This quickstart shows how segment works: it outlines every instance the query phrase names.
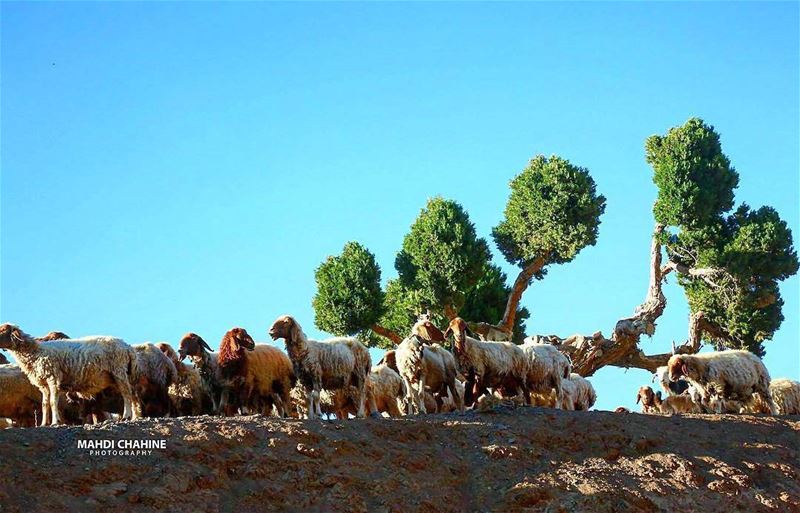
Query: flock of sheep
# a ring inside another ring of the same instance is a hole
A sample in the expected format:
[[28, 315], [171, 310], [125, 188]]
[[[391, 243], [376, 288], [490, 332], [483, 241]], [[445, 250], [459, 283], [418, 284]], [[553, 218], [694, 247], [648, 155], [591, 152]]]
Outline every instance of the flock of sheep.
[[641, 404], [643, 413], [673, 414], [678, 413], [764, 413], [776, 415], [800, 414], [800, 383], [784, 378], [772, 379], [760, 358], [747, 350], [729, 350], [693, 355], [672, 355], [667, 366], [658, 368], [652, 380], [658, 379], [666, 398], [662, 397], [661, 391], [656, 392], [649, 386], [642, 386], [638, 391], [636, 402]]
[[[573, 372], [570, 360], [553, 345], [527, 339], [523, 345], [478, 338], [461, 318], [454, 318], [443, 333], [424, 315], [413, 327], [410, 334], [373, 367], [368, 349], [355, 338], [341, 337], [320, 341], [309, 339], [293, 316], [280, 316], [268, 331], [273, 340], [284, 339], [286, 352], [267, 344], [256, 344], [244, 328], [233, 328], [224, 335], [217, 353], [196, 333], [184, 335], [177, 351], [166, 343], [130, 345], [115, 337], [97, 336], [73, 339], [58, 331], [36, 339], [12, 324], [0, 324], [0, 349], [11, 351], [19, 365], [10, 365], [0, 356], [0, 417], [20, 426], [96, 423], [107, 419], [211, 414], [230, 415], [258, 413], [313, 418], [325, 415], [340, 418], [456, 411], [489, 407], [506, 401], [571, 410], [589, 410], [597, 399], [591, 382]], [[675, 355], [657, 373], [667, 398], [647, 387], [642, 387], [637, 398], [645, 413], [730, 412], [800, 413], [800, 383], [784, 379], [771, 381], [761, 359], [746, 351], [724, 351], [697, 355]], [[441, 345], [452, 336], [452, 352]]]

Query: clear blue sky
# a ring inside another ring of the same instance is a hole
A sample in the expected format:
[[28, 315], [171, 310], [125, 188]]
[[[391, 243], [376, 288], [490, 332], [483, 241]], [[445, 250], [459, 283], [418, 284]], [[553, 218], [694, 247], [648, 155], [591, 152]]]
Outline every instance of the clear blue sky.
[[[798, 3], [434, 4], [2, 3], [2, 321], [14, 322], [33, 335], [59, 329], [73, 335], [114, 334], [132, 342], [165, 340], [175, 344], [184, 332], [197, 331], [215, 346], [228, 328], [241, 325], [261, 341], [278, 314], [293, 313], [309, 334], [317, 337], [311, 305], [314, 267], [349, 240], [361, 241], [375, 253], [387, 280], [404, 234], [428, 198], [438, 194], [462, 202], [485, 238], [501, 218], [510, 180], [535, 153], [558, 154], [590, 170], [607, 201], [598, 243], [529, 288], [522, 302], [532, 311], [529, 333], [610, 332], [617, 319], [629, 315], [645, 296], [654, 189], [642, 149], [645, 138], [699, 115], [721, 132], [724, 149], [742, 176], [736, 199], [754, 206], [774, 205], [799, 238]], [[773, 376], [800, 377], [797, 276], [783, 283], [786, 322], [767, 347], [766, 362]], [[593, 377], [600, 409], [633, 404], [637, 386], [649, 382], [649, 373], [608, 368]], [[673, 278], [667, 290], [669, 303], [655, 337], [642, 345], [647, 352], [660, 352], [687, 335], [687, 305]]]

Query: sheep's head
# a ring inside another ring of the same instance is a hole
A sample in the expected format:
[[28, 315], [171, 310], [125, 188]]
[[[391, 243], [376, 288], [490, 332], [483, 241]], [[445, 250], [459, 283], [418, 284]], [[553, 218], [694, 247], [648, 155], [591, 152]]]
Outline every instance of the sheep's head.
[[199, 336], [199, 335], [189, 332], [181, 340], [179, 346], [179, 359], [182, 360], [189, 356], [197, 357], [202, 356], [204, 351], [213, 352], [209, 345]]
[[443, 333], [427, 318], [421, 318], [412, 328], [412, 333], [419, 336], [427, 341], [438, 342], [444, 342], [446, 339]]
[[269, 336], [274, 340], [281, 338], [285, 339], [287, 344], [291, 343], [299, 339], [300, 329], [299, 325], [295, 319], [288, 315], [282, 315], [274, 322], [269, 331]]
[[157, 348], [166, 356], [172, 361], [177, 364], [180, 360], [179, 356], [175, 351], [168, 343], [164, 342], [160, 342], [155, 344], [156, 348]]
[[38, 337], [38, 341], [42, 342], [69, 339], [70, 337], [66, 334], [62, 332], [58, 331], [52, 331], [42, 337]]
[[672, 381], [676, 381], [683, 376], [688, 376], [690, 371], [690, 363], [686, 357], [682, 355], [672, 355], [668, 362], [669, 379]]
[[631, 413], [631, 411], [627, 408], [622, 406], [618, 406], [614, 411], [616, 413]]
[[220, 347], [221, 352], [223, 346], [236, 351], [243, 349], [250, 351], [254, 350], [255, 346], [255, 342], [245, 329], [237, 327], [228, 331], [224, 337]]
[[0, 325], [0, 349], [16, 349], [20, 343], [24, 341], [26, 337], [25, 333], [17, 326], [9, 323]]
[[384, 364], [388, 367], [395, 371], [399, 373], [396, 361], [396, 354], [394, 350], [390, 350], [385, 353], [383, 357], [378, 363], [378, 365]]
[[656, 405], [655, 395], [651, 387], [647, 386], [643, 386], [639, 389], [636, 401], [637, 404], [641, 402], [642, 405], [646, 407], [652, 407]]
[[466, 322], [461, 317], [456, 317], [451, 320], [447, 329], [444, 334], [445, 339], [452, 335], [457, 342], [463, 342], [467, 336], [475, 336], [470, 330]]

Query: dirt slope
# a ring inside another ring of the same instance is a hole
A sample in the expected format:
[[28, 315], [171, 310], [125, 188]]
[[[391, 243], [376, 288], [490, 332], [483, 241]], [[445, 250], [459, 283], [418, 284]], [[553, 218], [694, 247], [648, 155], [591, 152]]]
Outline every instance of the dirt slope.
[[[500, 409], [491, 412], [340, 422], [282, 420], [258, 416], [227, 419], [203, 417], [104, 424], [86, 428], [68, 427], [0, 430], [0, 512], [33, 511], [247, 511], [348, 512], [576, 511], [597, 512], [642, 511], [749, 511], [800, 512], [800, 417], [708, 416], [662, 417], [601, 412], [564, 412], [534, 408]], [[167, 448], [146, 456], [90, 456], [87, 449], [78, 449], [78, 440], [166, 439]]]

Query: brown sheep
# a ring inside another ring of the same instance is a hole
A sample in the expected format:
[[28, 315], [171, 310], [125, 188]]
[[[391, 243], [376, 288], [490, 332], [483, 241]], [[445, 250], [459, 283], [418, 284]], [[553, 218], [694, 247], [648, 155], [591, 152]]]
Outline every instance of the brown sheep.
[[280, 417], [287, 416], [290, 402], [289, 392], [294, 385], [295, 380], [291, 361], [286, 354], [276, 347], [264, 344], [256, 345], [244, 328], [233, 328], [223, 337], [218, 358], [218, 363], [223, 381], [223, 388], [220, 409], [224, 414], [231, 414], [229, 403], [232, 395], [246, 409], [254, 408], [268, 414], [274, 405]]
[[637, 404], [641, 402], [642, 408], [642, 413], [655, 413], [659, 410], [656, 398], [656, 396], [651, 387], [647, 386], [641, 386], [637, 395], [636, 402]]
[[59, 331], [52, 331], [42, 337], [38, 337], [37, 340], [41, 342], [50, 341], [69, 339], [70, 337], [64, 333]]

